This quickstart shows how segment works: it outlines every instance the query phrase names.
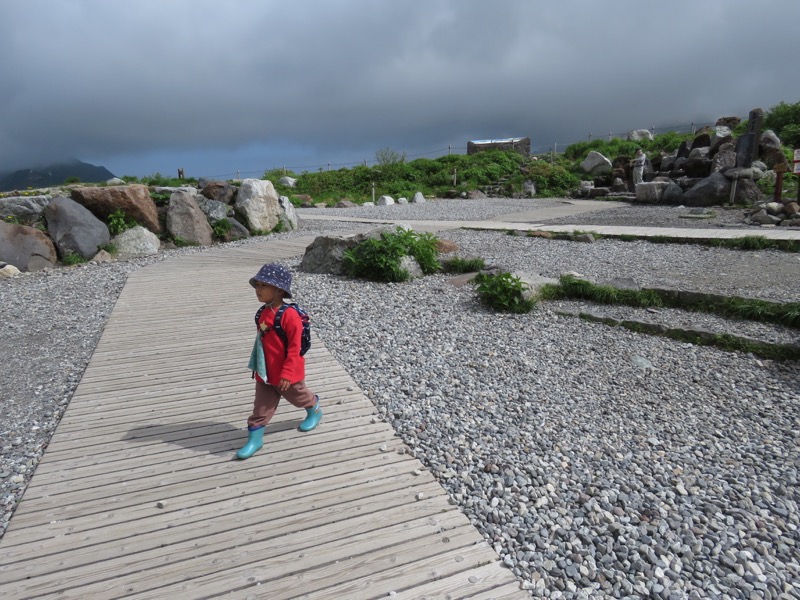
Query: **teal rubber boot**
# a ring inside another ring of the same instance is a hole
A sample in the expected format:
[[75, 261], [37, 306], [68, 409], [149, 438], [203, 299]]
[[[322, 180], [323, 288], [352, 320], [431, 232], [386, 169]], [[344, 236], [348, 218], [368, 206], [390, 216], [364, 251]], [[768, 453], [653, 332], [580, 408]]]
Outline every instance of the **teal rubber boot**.
[[319, 395], [315, 396], [316, 401], [314, 407], [306, 409], [307, 415], [305, 419], [300, 423], [299, 428], [300, 431], [307, 432], [312, 430], [318, 426], [323, 414], [320, 406]]
[[236, 457], [239, 459], [246, 459], [252, 456], [256, 452], [263, 447], [263, 437], [265, 428], [263, 426], [253, 429], [248, 428], [248, 442], [237, 452]]

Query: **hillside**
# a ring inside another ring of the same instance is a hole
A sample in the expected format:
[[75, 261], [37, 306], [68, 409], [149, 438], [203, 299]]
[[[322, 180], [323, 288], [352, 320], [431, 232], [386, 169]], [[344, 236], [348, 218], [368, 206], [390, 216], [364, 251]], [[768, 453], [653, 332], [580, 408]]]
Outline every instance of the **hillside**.
[[30, 188], [40, 188], [63, 184], [69, 178], [77, 178], [80, 182], [89, 183], [105, 182], [115, 176], [104, 167], [85, 163], [78, 160], [71, 160], [61, 163], [39, 168], [22, 169], [0, 176], [0, 191], [24, 190]]

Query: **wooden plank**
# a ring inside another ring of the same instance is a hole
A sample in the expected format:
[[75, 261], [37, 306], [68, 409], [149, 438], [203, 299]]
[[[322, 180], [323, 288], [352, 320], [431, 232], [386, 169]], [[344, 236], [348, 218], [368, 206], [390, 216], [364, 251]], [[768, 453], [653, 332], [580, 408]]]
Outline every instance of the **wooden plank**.
[[[246, 280], [262, 263], [298, 255], [314, 238], [302, 242], [258, 244], [233, 250], [196, 254], [142, 268], [129, 276], [80, 383], [0, 544], [0, 598], [195, 598], [199, 596], [351, 598], [367, 597], [390, 585], [403, 594], [487, 594], [499, 590], [513, 598], [514, 579], [463, 514], [447, 501], [447, 494], [404, 445], [317, 337], [307, 358], [307, 382], [322, 397], [325, 414], [321, 427], [304, 435], [296, 430], [304, 412], [283, 402], [267, 429], [265, 448], [246, 462], [233, 459], [246, 437], [244, 424], [252, 406], [253, 384], [245, 365], [252, 345], [252, 316], [257, 305]], [[185, 325], [198, 315], [215, 315], [199, 332], [187, 336]], [[195, 295], [190, 291], [213, 275], [215, 286]]]

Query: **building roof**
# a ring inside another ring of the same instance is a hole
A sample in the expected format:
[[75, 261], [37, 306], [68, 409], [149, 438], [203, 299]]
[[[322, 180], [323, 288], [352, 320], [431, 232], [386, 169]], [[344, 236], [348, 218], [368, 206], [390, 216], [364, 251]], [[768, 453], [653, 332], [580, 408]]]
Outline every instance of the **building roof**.
[[504, 143], [513, 143], [521, 141], [526, 138], [522, 137], [516, 137], [512, 138], [497, 139], [481, 140], [474, 140], [470, 143], [477, 144], [481, 144]]

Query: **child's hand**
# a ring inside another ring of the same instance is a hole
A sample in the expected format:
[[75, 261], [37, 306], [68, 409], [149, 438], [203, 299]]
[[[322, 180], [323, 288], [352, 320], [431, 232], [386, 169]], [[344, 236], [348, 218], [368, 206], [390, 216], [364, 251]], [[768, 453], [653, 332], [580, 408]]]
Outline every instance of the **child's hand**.
[[279, 382], [278, 387], [278, 389], [282, 392], [286, 391], [291, 385], [290, 381], [282, 378]]

